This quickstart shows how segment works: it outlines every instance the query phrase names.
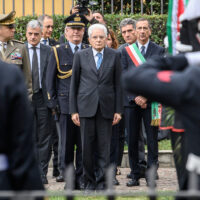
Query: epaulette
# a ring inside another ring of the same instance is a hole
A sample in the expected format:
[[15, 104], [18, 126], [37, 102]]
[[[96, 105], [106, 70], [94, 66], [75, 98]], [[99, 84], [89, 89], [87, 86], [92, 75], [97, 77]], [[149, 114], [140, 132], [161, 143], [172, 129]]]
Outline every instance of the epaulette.
[[12, 39], [13, 42], [18, 42], [16, 43], [24, 44], [24, 42], [18, 40]]

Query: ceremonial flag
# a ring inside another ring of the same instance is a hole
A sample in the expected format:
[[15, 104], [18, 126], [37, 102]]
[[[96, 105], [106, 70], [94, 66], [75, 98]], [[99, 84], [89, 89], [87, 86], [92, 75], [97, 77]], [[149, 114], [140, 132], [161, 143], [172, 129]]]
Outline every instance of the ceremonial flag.
[[184, 11], [186, 6], [187, 6], [189, 0], [169, 0], [168, 8], [168, 12], [167, 29], [167, 33], [169, 45], [169, 49], [168, 50], [170, 54], [175, 55], [176, 53], [176, 43], [178, 39], [179, 41], [179, 34], [177, 33], [180, 33], [180, 21], [179, 19], [181, 15], [182, 15]]

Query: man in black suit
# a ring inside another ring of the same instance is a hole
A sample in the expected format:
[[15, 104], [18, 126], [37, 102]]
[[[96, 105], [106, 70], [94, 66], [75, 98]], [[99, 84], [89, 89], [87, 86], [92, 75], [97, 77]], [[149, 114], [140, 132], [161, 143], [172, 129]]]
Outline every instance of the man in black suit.
[[44, 188], [41, 181], [38, 166], [35, 158], [32, 131], [32, 117], [30, 107], [30, 103], [28, 100], [26, 92], [26, 88], [23, 75], [17, 67], [13, 65], [0, 61], [0, 95], [1, 99], [0, 104], [0, 190], [20, 191], [25, 190], [43, 190]]
[[48, 182], [46, 177], [48, 169], [48, 158], [49, 154], [50, 142], [51, 137], [49, 133], [49, 126], [48, 122], [49, 118], [47, 106], [47, 95], [45, 82], [46, 76], [46, 71], [51, 50], [48, 46], [41, 44], [40, 42], [42, 31], [41, 24], [36, 20], [31, 20], [27, 25], [26, 35], [28, 43], [27, 44], [27, 48], [31, 65], [32, 76], [32, 80], [33, 94], [32, 101], [34, 116], [34, 123], [35, 135], [34, 135], [37, 146], [38, 159], [41, 169], [41, 173], [43, 184], [47, 184]]
[[[137, 39], [136, 34], [136, 20], [135, 20], [131, 18], [124, 18], [120, 23], [120, 31], [124, 40], [126, 43], [123, 44], [117, 49], [121, 52], [127, 46], [131, 45], [136, 42]], [[140, 172], [140, 176], [142, 179], [145, 175], [146, 167], [145, 155], [144, 140], [143, 131], [141, 128], [139, 136], [139, 160]], [[125, 116], [127, 123], [129, 120], [128, 115]], [[127, 178], [131, 178], [131, 174], [127, 174]], [[128, 139], [126, 134], [126, 140], [128, 144]], [[132, 163], [132, 161], [129, 162]], [[142, 127], [142, 122], [141, 125]], [[126, 102], [125, 100], [124, 102]], [[125, 105], [126, 107], [126, 104]]]
[[84, 21], [86, 20], [84, 16], [78, 14], [74, 14], [65, 19], [66, 26], [65, 31], [68, 39], [67, 43], [61, 45], [57, 45], [53, 50], [51, 54], [50, 61], [47, 70], [47, 79], [48, 103], [48, 107], [52, 110], [53, 114], [58, 114], [58, 108], [60, 111], [60, 116], [59, 120], [61, 131], [61, 135], [59, 135], [59, 161], [58, 165], [60, 173], [56, 180], [58, 182], [64, 182], [64, 169], [74, 162], [74, 150], [76, 145], [76, 163], [75, 176], [76, 174], [75, 185], [76, 189], [82, 189], [82, 161], [81, 138], [80, 131], [79, 127], [75, 126], [71, 119], [71, 115], [69, 113], [69, 91], [70, 87], [72, 70], [73, 58], [75, 53], [80, 50], [88, 47], [88, 45], [82, 44], [83, 37], [85, 24]]
[[[130, 175], [132, 179], [127, 183], [127, 186], [135, 186], [139, 185], [139, 171], [140, 171], [138, 163], [138, 140], [141, 122], [142, 118], [143, 119], [147, 136], [148, 155], [147, 162], [147, 166], [149, 169], [152, 165], [156, 165], [158, 168], [158, 146], [157, 139], [158, 127], [151, 126], [151, 102], [148, 102], [148, 100], [142, 96], [137, 96], [133, 94], [129, 93], [125, 91], [125, 96], [124, 100], [125, 108], [125, 119], [130, 119], [125, 122], [128, 134], [128, 142], [129, 160], [131, 171]], [[151, 34], [150, 24], [149, 24], [148, 20], [141, 18], [136, 23], [136, 31], [137, 41], [136, 43], [138, 47], [145, 59], [147, 59], [155, 55], [164, 55], [164, 48], [161, 47], [150, 41], [149, 38]], [[127, 53], [126, 49], [123, 49], [121, 58], [123, 71], [127, 71], [129, 68], [134, 70], [135, 66], [133, 62]], [[146, 177], [147, 183], [148, 186], [148, 177]]]
[[[105, 171], [109, 164], [110, 148], [112, 129], [112, 125], [116, 124], [121, 120], [122, 106], [121, 93], [120, 78], [121, 72], [120, 57], [118, 53], [114, 50], [106, 47], [107, 30], [105, 26], [101, 24], [94, 24], [88, 28], [89, 40], [92, 47], [77, 53], [74, 58], [72, 77], [70, 89], [70, 112], [72, 115], [72, 119], [75, 124], [80, 127], [81, 131], [83, 154], [83, 172], [85, 183], [85, 189], [89, 190], [100, 189], [100, 190], [105, 189]], [[94, 152], [97, 152], [98, 156], [94, 157]], [[97, 170], [93, 170], [95, 166]]]
[[[51, 111], [49, 108], [50, 116], [50, 122], [49, 120], [51, 139], [51, 145], [49, 155], [49, 160], [51, 159], [52, 153], [52, 151], [54, 155], [53, 158], [53, 177], [57, 177], [59, 176], [58, 163], [58, 135], [55, 122], [54, 117], [51, 113]], [[40, 41], [42, 43], [49, 46], [55, 46], [59, 44], [57, 41], [51, 38], [53, 32], [54, 24], [53, 19], [51, 16], [47, 15], [42, 15], [38, 17], [38, 21], [42, 24], [43, 28], [42, 29], [42, 37]]]

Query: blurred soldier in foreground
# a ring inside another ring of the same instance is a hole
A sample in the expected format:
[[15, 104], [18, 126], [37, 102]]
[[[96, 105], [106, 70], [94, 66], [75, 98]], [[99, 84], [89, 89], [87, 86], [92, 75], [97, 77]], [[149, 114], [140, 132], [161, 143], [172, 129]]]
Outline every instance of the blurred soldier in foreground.
[[21, 72], [16, 66], [9, 64], [0, 61], [0, 128], [0, 190], [10, 190], [14, 191], [29, 190], [42, 190], [44, 189], [41, 181], [38, 167], [35, 159], [33, 143], [32, 128], [33, 130], [32, 121], [32, 117], [26, 93], [26, 88], [24, 83], [24, 79]]
[[[200, 149], [199, 145], [200, 137], [200, 100], [200, 84], [199, 80], [200, 74], [200, 12], [198, 8], [196, 8], [195, 0], [191, 0], [189, 3], [187, 8], [181, 19], [182, 23], [181, 35], [180, 39], [183, 44], [190, 45], [192, 50], [199, 52], [187, 53], [184, 55], [180, 55], [173, 57], [162, 58], [158, 57], [142, 65], [133, 71], [129, 71], [123, 75], [123, 83], [125, 88], [130, 92], [134, 92], [143, 95], [153, 101], [158, 101], [164, 104], [174, 107], [180, 116], [180, 118], [183, 123], [185, 130], [185, 142], [183, 145], [184, 151], [184, 155], [179, 155], [185, 157], [187, 161], [184, 171], [182, 172], [182, 176], [179, 187], [182, 190], [188, 189], [188, 183], [189, 179], [188, 172], [196, 172], [198, 175], [198, 182], [200, 179]], [[200, 189], [199, 182], [197, 184], [197, 188]], [[192, 199], [190, 198], [180, 198], [183, 199]], [[178, 168], [177, 168], [177, 170], [183, 170]]]
[[15, 15], [15, 11], [10, 12], [12, 13], [6, 14], [0, 14], [0, 59], [8, 63], [12, 63], [18, 65], [21, 69], [23, 71], [28, 89], [29, 96], [31, 99], [32, 89], [31, 78], [30, 65], [27, 52], [24, 44], [20, 41], [14, 40], [15, 26], [15, 21], [14, 19]]

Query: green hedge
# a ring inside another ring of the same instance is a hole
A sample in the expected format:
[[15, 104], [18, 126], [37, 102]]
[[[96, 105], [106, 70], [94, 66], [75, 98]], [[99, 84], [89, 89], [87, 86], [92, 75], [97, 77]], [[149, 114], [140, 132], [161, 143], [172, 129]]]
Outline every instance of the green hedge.
[[[124, 42], [120, 33], [119, 26], [120, 23], [122, 19], [129, 17], [137, 20], [138, 18], [143, 17], [144, 17], [150, 20], [152, 27], [152, 34], [151, 39], [158, 44], [163, 45], [163, 40], [166, 34], [166, 27], [167, 15], [142, 15], [144, 16], [138, 15], [105, 15], [105, 17], [107, 21], [108, 26], [112, 28], [114, 30], [118, 37], [120, 44], [124, 43]], [[25, 41], [26, 39], [25, 33], [26, 29], [26, 25], [30, 20], [38, 18], [35, 16], [26, 16], [24, 17], [16, 18], [16, 33], [15, 38], [22, 41]], [[57, 15], [53, 16], [54, 22], [54, 29], [53, 36], [51, 36], [57, 40], [58, 40], [61, 34], [62, 35], [63, 33], [65, 24], [63, 22], [65, 16]]]

